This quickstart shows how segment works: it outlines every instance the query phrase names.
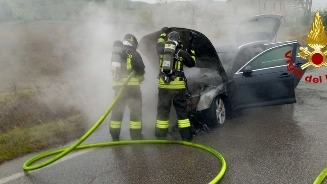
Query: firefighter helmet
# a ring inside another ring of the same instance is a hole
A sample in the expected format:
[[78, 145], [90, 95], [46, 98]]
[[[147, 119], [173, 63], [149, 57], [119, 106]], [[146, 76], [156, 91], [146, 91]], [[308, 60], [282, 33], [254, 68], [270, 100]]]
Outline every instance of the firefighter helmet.
[[167, 36], [167, 42], [169, 40], [173, 41], [177, 41], [178, 45], [181, 47], [183, 47], [182, 42], [180, 35], [177, 31], [174, 31], [170, 32]]
[[134, 35], [130, 34], [126, 34], [123, 39], [123, 45], [126, 45], [131, 46], [136, 49], [138, 48], [138, 43], [137, 39]]

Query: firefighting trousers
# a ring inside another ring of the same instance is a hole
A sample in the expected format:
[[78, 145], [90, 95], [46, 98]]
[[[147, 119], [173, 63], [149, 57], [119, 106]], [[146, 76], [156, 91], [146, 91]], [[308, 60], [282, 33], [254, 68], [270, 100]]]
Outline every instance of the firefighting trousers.
[[188, 118], [187, 107], [187, 103], [186, 90], [184, 89], [163, 89], [159, 88], [158, 96], [157, 115], [157, 119], [156, 123], [155, 134], [156, 138], [161, 139], [165, 139], [167, 135], [169, 126], [169, 119], [171, 104], [172, 102], [176, 111], [178, 122], [178, 128], [180, 133], [183, 140], [187, 140], [188, 141], [192, 139], [191, 127], [190, 122]]
[[[129, 108], [130, 112], [130, 120], [129, 127], [131, 139], [134, 140], [142, 139], [142, 96], [140, 86], [126, 86], [120, 97], [115, 105], [112, 110], [112, 115], [109, 124], [110, 133], [113, 140], [119, 140], [120, 133], [122, 121], [124, 113], [126, 106]], [[115, 88], [115, 95], [117, 95], [119, 91], [119, 88]]]

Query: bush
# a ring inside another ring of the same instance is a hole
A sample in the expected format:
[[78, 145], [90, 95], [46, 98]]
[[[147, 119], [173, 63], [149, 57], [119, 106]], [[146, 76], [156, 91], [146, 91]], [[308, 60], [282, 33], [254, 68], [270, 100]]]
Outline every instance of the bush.
[[84, 125], [80, 123], [86, 120], [81, 116], [74, 116], [61, 121], [51, 122], [45, 124], [33, 126], [33, 127], [22, 129], [17, 129], [11, 130], [6, 133], [0, 134], [0, 164], [4, 162], [29, 153], [42, 150], [42, 149], [54, 147], [58, 145], [63, 145], [72, 140], [81, 137], [85, 133], [86, 129]]
[[56, 146], [65, 144], [72, 140], [76, 139], [83, 135], [86, 131], [86, 119], [80, 111], [73, 106], [65, 105], [65, 98], [60, 95], [56, 98], [52, 100], [57, 103], [51, 103], [50, 107], [48, 102], [43, 101], [41, 96], [47, 93], [39, 89], [34, 90], [30, 89], [21, 90], [13, 89], [13, 91], [9, 93], [0, 93], [0, 164], [4, 162], [29, 153]]
[[0, 94], [0, 133], [3, 133], [13, 129], [19, 129], [29, 127], [40, 124], [46, 123], [52, 121], [56, 121], [67, 118], [74, 115], [81, 114], [76, 108], [68, 106], [64, 104], [64, 100], [59, 97], [56, 99], [57, 105], [49, 107], [46, 103], [39, 99], [39, 97], [42, 93], [42, 91], [30, 90], [22, 90], [10, 93], [6, 93]]

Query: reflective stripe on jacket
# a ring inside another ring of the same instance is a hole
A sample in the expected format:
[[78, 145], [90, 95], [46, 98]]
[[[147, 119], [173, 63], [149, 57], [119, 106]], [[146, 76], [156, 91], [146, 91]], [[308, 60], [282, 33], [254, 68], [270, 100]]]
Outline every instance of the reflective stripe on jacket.
[[[131, 80], [126, 84], [129, 86], [133, 86], [140, 85], [140, 81], [139, 80], [137, 77], [132, 77]], [[122, 78], [120, 81], [115, 81], [115, 79], [112, 83], [113, 86], [122, 86], [127, 79], [127, 77]]]
[[[158, 86], [159, 88], [172, 89], [185, 89], [186, 87], [185, 76], [175, 76], [177, 77], [168, 84], [167, 85], [160, 76]], [[182, 71], [182, 62], [183, 58], [181, 57], [180, 57], [175, 61], [175, 66], [173, 67], [177, 70], [175, 71]], [[162, 64], [162, 63], [160, 60], [160, 69]]]
[[185, 78], [177, 77], [175, 79], [168, 84], [165, 83], [162, 78], [159, 78], [159, 82], [158, 86], [159, 88], [170, 89], [185, 89], [186, 87], [186, 83], [184, 79]]
[[[126, 70], [128, 74], [128, 75], [132, 72], [133, 68], [132, 62], [133, 56], [132, 54], [126, 53], [126, 60], [127, 58], [126, 66]], [[143, 76], [135, 76], [134, 78], [133, 76], [127, 84], [127, 86], [135, 86], [140, 85], [140, 81]], [[113, 79], [112, 86], [122, 86], [125, 82], [127, 80], [128, 76], [126, 76], [122, 78], [118, 81], [114, 80]]]
[[[158, 88], [173, 89], [185, 89], [186, 87], [186, 78], [183, 72], [183, 67], [184, 63], [187, 67], [192, 67], [195, 65], [196, 59], [195, 55], [195, 51], [193, 50], [194, 49], [190, 50], [190, 53], [185, 51], [179, 52], [180, 53], [178, 59], [175, 59], [174, 66], [174, 70], [178, 72], [175, 72], [181, 74], [174, 77], [177, 77], [169, 83], [168, 84], [164, 82], [162, 77], [159, 77], [158, 86]], [[165, 33], [161, 33], [157, 43], [157, 50], [159, 57], [159, 63], [160, 71], [161, 71], [163, 60], [163, 55], [165, 40], [166, 35]]]

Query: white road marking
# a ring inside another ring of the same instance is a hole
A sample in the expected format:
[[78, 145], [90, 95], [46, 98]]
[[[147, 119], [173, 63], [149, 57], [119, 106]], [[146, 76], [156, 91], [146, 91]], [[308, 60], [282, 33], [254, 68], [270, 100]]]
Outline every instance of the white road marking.
[[21, 173], [17, 173], [7, 177], [0, 179], [0, 184], [3, 184], [16, 179], [21, 177], [24, 176], [24, 172], [19, 172]]
[[[65, 156], [61, 159], [60, 159], [57, 161], [49, 165], [50, 166], [54, 165], [59, 163], [70, 159], [81, 155], [89, 152], [93, 150], [94, 149], [89, 149], [87, 150], [79, 151], [75, 153], [73, 153], [67, 156]], [[24, 176], [25, 175], [24, 172], [21, 172], [14, 174], [10, 176], [3, 178], [0, 179], [0, 184], [4, 184], [8, 182], [19, 178]], [[48, 167], [47, 165], [46, 167]]]

